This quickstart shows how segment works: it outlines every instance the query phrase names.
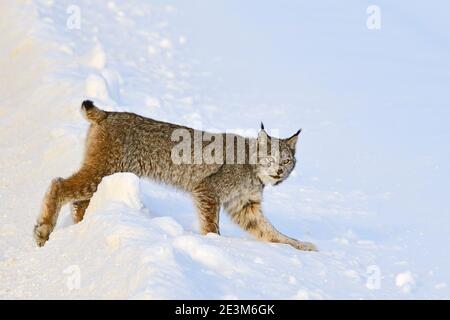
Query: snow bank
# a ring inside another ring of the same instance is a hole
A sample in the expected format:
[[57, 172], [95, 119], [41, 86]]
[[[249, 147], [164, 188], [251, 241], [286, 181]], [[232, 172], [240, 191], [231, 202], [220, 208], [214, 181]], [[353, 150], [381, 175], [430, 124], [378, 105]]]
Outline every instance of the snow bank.
[[[130, 173], [119, 173], [104, 178], [93, 197], [83, 221], [77, 224], [57, 229], [44, 247], [21, 253], [0, 263], [0, 271], [4, 280], [1, 293], [2, 297], [43, 298], [164, 298], [272, 298], [283, 297], [296, 299], [325, 298], [328, 294], [319, 288], [324, 284], [334, 287], [346, 282], [345, 287], [354, 286], [359, 282], [349, 278], [340, 279], [339, 275], [346, 272], [345, 267], [338, 264], [330, 257], [298, 251], [286, 245], [262, 243], [254, 240], [213, 235], [202, 236], [195, 232], [187, 231], [171, 216], [156, 217], [143, 204], [142, 180]], [[328, 264], [341, 271], [337, 274], [316, 272]], [[27, 284], [29, 278], [34, 280], [31, 286]], [[15, 270], [22, 270], [19, 275]]]
[[126, 206], [133, 210], [138, 210], [142, 209], [143, 205], [141, 202], [139, 195], [140, 191], [139, 184], [139, 178], [135, 175], [131, 173], [118, 173], [113, 175], [103, 178], [90, 202], [89, 206], [86, 213], [91, 215], [96, 212], [109, 205], [116, 202]]

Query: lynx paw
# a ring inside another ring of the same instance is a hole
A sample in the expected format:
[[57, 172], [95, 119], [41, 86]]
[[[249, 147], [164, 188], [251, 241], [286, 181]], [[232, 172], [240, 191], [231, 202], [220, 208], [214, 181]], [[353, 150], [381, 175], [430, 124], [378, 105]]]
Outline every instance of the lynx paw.
[[39, 247], [43, 246], [48, 239], [49, 239], [49, 236], [52, 230], [52, 227], [48, 224], [36, 224], [34, 228], [34, 237], [36, 242]]
[[296, 241], [292, 243], [289, 243], [295, 248], [299, 250], [306, 251], [318, 251], [316, 246], [312, 243], [306, 242]]

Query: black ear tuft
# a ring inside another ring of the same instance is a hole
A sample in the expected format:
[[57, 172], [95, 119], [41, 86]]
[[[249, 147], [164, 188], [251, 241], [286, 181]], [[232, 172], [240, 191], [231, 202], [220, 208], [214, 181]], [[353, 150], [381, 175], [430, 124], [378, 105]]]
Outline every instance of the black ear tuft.
[[261, 130], [264, 130], [264, 125], [262, 121], [261, 122]]
[[301, 133], [302, 129], [300, 129], [293, 135], [296, 136], [297, 136]]

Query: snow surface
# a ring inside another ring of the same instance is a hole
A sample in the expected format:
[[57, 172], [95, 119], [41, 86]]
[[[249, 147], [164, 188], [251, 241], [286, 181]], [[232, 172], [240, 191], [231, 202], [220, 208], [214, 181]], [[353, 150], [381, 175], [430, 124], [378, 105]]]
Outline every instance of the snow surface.
[[[448, 5], [444, 0], [434, 7], [425, 4], [378, 1], [382, 12], [382, 29], [374, 31], [366, 28], [368, 2], [355, 0], [344, 3], [290, 1], [282, 5], [261, 1], [172, 1], [170, 5], [162, 1], [10, 1], [0, 2], [0, 151], [0, 298], [160, 298], [267, 299], [388, 298], [450, 298], [450, 169], [450, 125], [450, 61]], [[87, 123], [79, 112], [80, 101], [88, 97], [107, 110], [128, 111], [197, 128], [255, 134], [262, 119], [267, 127], [286, 137], [302, 126], [303, 130], [299, 145], [299, 165], [285, 184], [265, 190], [264, 210], [274, 225], [286, 234], [318, 245], [319, 253], [301, 252], [286, 245], [257, 242], [233, 225], [223, 213], [221, 219], [221, 235], [199, 236], [195, 211], [187, 195], [126, 173], [109, 176], [102, 181], [81, 224], [72, 224], [68, 206], [62, 209], [56, 230], [43, 248], [37, 248], [31, 234], [44, 194], [52, 177], [68, 176], [80, 166]], [[70, 29], [67, 22], [74, 5], [81, 10], [81, 29]]]

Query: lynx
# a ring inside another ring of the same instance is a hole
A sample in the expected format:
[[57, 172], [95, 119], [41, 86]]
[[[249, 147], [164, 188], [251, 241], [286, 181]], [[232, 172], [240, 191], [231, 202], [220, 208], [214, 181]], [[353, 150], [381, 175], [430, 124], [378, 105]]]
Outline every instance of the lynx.
[[[216, 134], [226, 151], [230, 150], [224, 141], [243, 141], [241, 145], [246, 154], [243, 163], [229, 163], [229, 161], [174, 163], [172, 153], [178, 142], [173, 140], [173, 132], [177, 130], [187, 132], [193, 137], [197, 134], [205, 132], [174, 124], [158, 121], [128, 112], [107, 112], [96, 107], [92, 102], [87, 100], [83, 102], [81, 108], [84, 115], [91, 124], [87, 136], [85, 154], [81, 168], [67, 179], [57, 178], [52, 181], [44, 199], [42, 209], [34, 229], [35, 240], [39, 246], [44, 246], [55, 226], [60, 209], [65, 204], [71, 202], [74, 223], [81, 221], [92, 197], [103, 177], [119, 172], [131, 172], [140, 177], [144, 177], [173, 186], [191, 194], [196, 206], [199, 218], [201, 234], [214, 233], [219, 234], [219, 211], [222, 206], [234, 222], [258, 239], [271, 242], [288, 244], [300, 250], [315, 251], [315, 245], [288, 237], [276, 230], [263, 214], [261, 208], [262, 196], [265, 185], [276, 185], [282, 182], [290, 175], [296, 163], [295, 150], [300, 130], [287, 139], [280, 139], [268, 136], [262, 124], [257, 138], [248, 138], [228, 133]], [[233, 158], [239, 157], [239, 150], [234, 149], [225, 156]], [[263, 145], [271, 150], [265, 154], [257, 152]], [[209, 141], [203, 141], [200, 146], [207, 147]], [[272, 150], [274, 145], [278, 146], [277, 150]], [[253, 164], [251, 158], [256, 159]], [[193, 160], [189, 155], [188, 160]]]

